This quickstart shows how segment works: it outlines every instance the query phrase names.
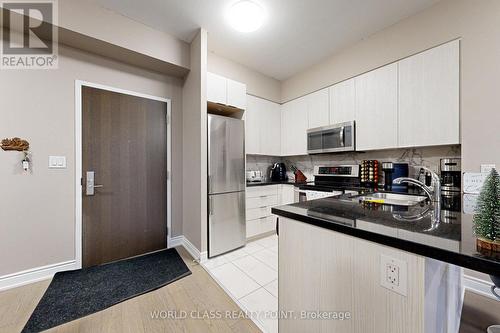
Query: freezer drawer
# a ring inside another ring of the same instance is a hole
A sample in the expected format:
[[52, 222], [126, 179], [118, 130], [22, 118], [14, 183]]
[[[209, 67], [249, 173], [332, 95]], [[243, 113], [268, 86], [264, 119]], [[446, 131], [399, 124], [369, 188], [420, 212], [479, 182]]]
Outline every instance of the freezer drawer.
[[245, 198], [245, 191], [240, 192], [228, 193], [223, 194], [209, 195], [209, 220], [208, 231], [209, 235], [208, 244], [208, 257], [216, 256], [240, 247], [244, 246], [246, 242]]

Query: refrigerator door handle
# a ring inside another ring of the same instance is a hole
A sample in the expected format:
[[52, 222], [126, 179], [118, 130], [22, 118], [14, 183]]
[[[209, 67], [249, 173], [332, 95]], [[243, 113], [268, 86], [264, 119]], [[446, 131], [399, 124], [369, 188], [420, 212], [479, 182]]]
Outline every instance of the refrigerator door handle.
[[209, 197], [209, 215], [213, 215], [213, 201], [212, 197]]
[[212, 183], [212, 176], [210, 175], [208, 175], [208, 193], [211, 193]]

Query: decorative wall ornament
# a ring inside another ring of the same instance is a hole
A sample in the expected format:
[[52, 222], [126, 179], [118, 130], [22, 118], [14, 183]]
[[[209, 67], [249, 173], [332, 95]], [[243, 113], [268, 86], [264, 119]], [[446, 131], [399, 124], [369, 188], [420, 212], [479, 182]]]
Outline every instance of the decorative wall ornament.
[[0, 147], [5, 151], [25, 151], [29, 150], [29, 142], [20, 138], [16, 137], [10, 139], [7, 138], [2, 140], [1, 143]]

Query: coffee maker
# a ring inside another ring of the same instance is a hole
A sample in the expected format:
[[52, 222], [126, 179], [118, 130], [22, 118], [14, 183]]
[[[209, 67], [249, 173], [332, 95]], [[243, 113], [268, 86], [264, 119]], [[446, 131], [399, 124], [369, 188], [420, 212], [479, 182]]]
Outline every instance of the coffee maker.
[[445, 159], [441, 159], [440, 163], [441, 183], [442, 193], [460, 193], [461, 189], [461, 158], [447, 158]]
[[271, 169], [270, 175], [271, 181], [286, 181], [288, 178], [286, 172], [287, 172], [286, 167], [284, 163], [275, 163]]

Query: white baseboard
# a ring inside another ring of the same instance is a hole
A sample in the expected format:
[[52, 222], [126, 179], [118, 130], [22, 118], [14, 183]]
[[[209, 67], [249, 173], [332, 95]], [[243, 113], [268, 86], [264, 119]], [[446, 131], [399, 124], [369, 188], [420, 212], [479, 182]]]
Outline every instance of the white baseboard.
[[483, 280], [478, 278], [466, 275], [464, 275], [464, 285], [465, 289], [483, 296], [486, 297], [499, 301], [491, 292], [491, 288], [494, 284], [490, 281]]
[[22, 271], [0, 277], [0, 291], [9, 289], [44, 280], [52, 278], [55, 273], [62, 271], [77, 269], [77, 265], [75, 260], [68, 261], [44, 266]]
[[206, 252], [200, 253], [200, 252], [185, 236], [181, 235], [173, 237], [172, 237], [168, 243], [168, 248], [171, 248], [179, 246], [183, 246], [193, 258], [194, 259], [199, 262], [200, 261], [205, 257], [206, 257]]
[[169, 236], [167, 243], [168, 244], [168, 248], [173, 248], [178, 246], [182, 246], [183, 244], [183, 242], [184, 236], [181, 235], [170, 238]]
[[[63, 262], [49, 265], [26, 270], [7, 275], [0, 276], [0, 291], [14, 288], [28, 284], [52, 278], [56, 272], [78, 269], [76, 260]], [[168, 239], [168, 247], [171, 248], [179, 246], [183, 246], [193, 258], [199, 261], [204, 258], [206, 259], [206, 252], [201, 253], [189, 240], [182, 235], [174, 237]]]

